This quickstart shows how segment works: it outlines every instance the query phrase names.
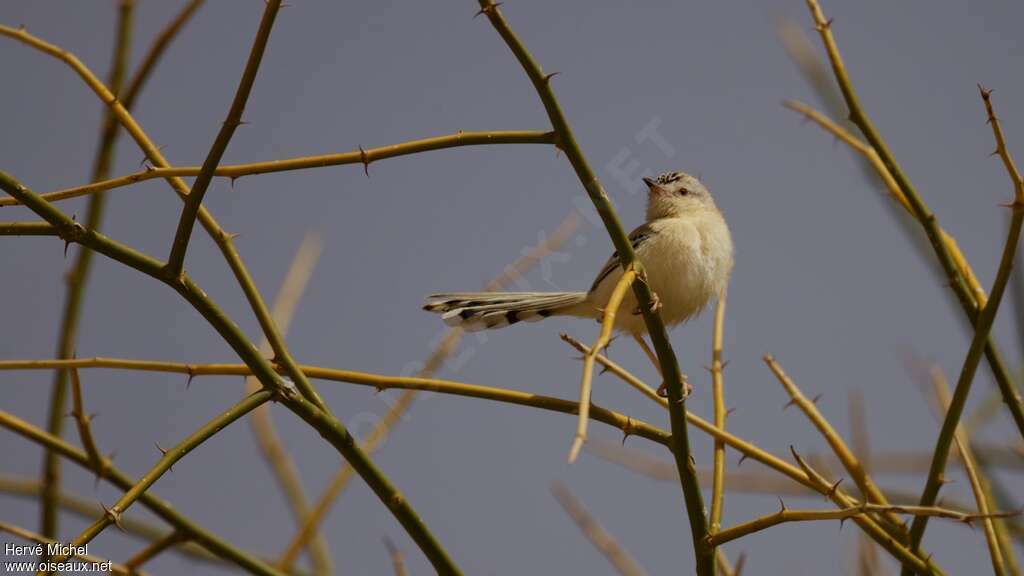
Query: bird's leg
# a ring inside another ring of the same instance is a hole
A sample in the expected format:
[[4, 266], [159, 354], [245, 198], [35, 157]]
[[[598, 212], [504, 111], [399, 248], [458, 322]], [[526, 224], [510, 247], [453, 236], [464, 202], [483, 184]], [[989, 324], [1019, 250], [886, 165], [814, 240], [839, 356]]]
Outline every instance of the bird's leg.
[[[662, 304], [656, 292], [652, 292], [651, 295], [652, 296], [649, 308], [650, 311], [656, 313], [662, 308]], [[638, 315], [642, 314], [642, 309], [638, 306], [633, 312], [633, 315]]]
[[[633, 339], [636, 340], [643, 352], [654, 366], [654, 369], [657, 370], [658, 375], [662, 374], [662, 363], [657, 361], [657, 357], [647, 344], [647, 340], [644, 340], [640, 334], [633, 334]], [[662, 378], [662, 385], [657, 387], [657, 396], [665, 398], [667, 395], [664, 375]]]

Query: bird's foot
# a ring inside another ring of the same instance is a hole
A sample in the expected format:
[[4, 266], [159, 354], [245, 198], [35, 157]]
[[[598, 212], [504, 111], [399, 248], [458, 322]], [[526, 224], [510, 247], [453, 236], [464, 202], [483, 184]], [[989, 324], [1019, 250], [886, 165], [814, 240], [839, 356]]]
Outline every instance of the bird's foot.
[[[656, 313], [662, 308], [662, 304], [659, 297], [658, 297], [657, 293], [652, 292], [652, 298], [650, 304], [648, 308], [650, 312]], [[633, 312], [633, 315], [638, 315], [642, 314], [642, 309], [638, 306]]]
[[[682, 397], [684, 400], [689, 397], [693, 390], [692, 386], [689, 382], [684, 379], [683, 382], [683, 392]], [[666, 398], [668, 397], [667, 388], [667, 384], [663, 381], [656, 392], [659, 397]]]

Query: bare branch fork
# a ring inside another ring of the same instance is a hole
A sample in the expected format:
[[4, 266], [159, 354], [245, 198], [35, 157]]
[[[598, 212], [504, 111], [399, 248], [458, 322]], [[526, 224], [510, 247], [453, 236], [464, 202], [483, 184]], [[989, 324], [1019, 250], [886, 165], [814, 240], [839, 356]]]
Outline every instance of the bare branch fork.
[[274, 21], [281, 6], [281, 0], [268, 0], [240, 82], [226, 118], [220, 129], [197, 177], [185, 201], [168, 259], [166, 272], [172, 279], [182, 273], [185, 255], [193, 228], [204, 196], [213, 177], [213, 172], [220, 161], [236, 129], [241, 123], [241, 117], [255, 80]]
[[[319, 409], [304, 398], [298, 391], [276, 374], [269, 361], [261, 356], [240, 330], [186, 274], [170, 279], [164, 272], [164, 264], [92, 230], [87, 230], [5, 173], [0, 170], [0, 188], [15, 197], [43, 218], [58, 228], [60, 237], [66, 241], [79, 243], [171, 286], [200, 313], [249, 367], [267, 390], [273, 392], [293, 412], [314, 428], [346, 458], [403, 526], [439, 572], [455, 574], [461, 573], [451, 559], [400, 492], [359, 447], [344, 425], [330, 414]], [[306, 375], [299, 373], [304, 380]]]
[[[775, 455], [704, 420], [691, 412], [686, 412], [687, 422], [715, 439], [721, 441], [747, 458], [757, 461], [802, 485], [828, 498], [841, 508], [848, 508], [859, 503], [839, 486], [839, 482], [829, 482], [809, 466], [804, 459], [793, 451], [798, 466], [793, 465]], [[860, 528], [897, 559], [913, 566], [921, 573], [942, 574], [941, 570], [928, 558], [914, 554], [896, 539], [891, 532], [869, 515], [860, 515], [853, 518]], [[616, 363], [602, 355], [597, 355], [596, 361], [653, 401], [668, 409], [670, 401], [659, 396], [654, 389]], [[585, 354], [590, 350], [588, 346], [564, 334], [562, 339]], [[701, 544], [706, 546], [706, 541]]]
[[[972, 328], [979, 323], [982, 310], [988, 304], [984, 292], [974, 279], [971, 290], [966, 284], [973, 277], [972, 273], [961, 274], [958, 269], [969, 268], [962, 256], [947, 248], [946, 238], [950, 238], [942, 230], [935, 215], [928, 207], [900, 166], [863, 108], [855, 91], [832, 33], [831, 20], [826, 18], [817, 0], [806, 0], [817, 30], [825, 47], [838, 85], [849, 110], [850, 120], [859, 128], [910, 206], [913, 215], [920, 223]], [[1024, 400], [1016, 389], [993, 338], [989, 336], [985, 341], [984, 352], [1008, 409], [1022, 437], [1024, 437]], [[887, 180], [886, 175], [879, 170], [883, 180]]]
[[[276, 358], [286, 369], [301, 393], [321, 410], [329, 412], [328, 408], [301, 372], [297, 370], [296, 364], [271, 317], [270, 313], [245, 265], [233, 244], [233, 235], [226, 232], [206, 209], [200, 205], [197, 218], [222, 252], [243, 292], [263, 332], [271, 344]], [[54, 57], [68, 65], [102, 101], [143, 151], [150, 162], [159, 169], [171, 166], [160, 150], [147, 135], [124, 106], [82, 62], [70, 52], [33, 36], [23, 29], [0, 25], [0, 36], [7, 36], [35, 49]], [[181, 178], [171, 177], [166, 180], [183, 201], [189, 194], [189, 187]], [[172, 282], [181, 280], [170, 278]]]
[[[281, 573], [255, 557], [238, 549], [184, 516], [166, 501], [145, 491], [139, 497], [140, 502], [160, 518], [211, 553], [232, 563], [253, 574], [264, 576], [280, 576]], [[65, 441], [7, 412], [0, 410], [0, 426], [53, 451], [60, 456], [73, 462], [86, 470], [92, 470], [89, 457], [85, 452], [74, 447]], [[137, 483], [112, 465], [107, 474], [101, 479], [125, 491], [129, 490]]]

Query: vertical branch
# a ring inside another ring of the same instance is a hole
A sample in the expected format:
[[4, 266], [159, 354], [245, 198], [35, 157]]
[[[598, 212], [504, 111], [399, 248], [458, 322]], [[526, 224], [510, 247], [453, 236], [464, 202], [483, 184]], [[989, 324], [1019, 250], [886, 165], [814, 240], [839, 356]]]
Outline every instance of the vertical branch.
[[[81, 308], [84, 297], [84, 288], [91, 265], [92, 251], [80, 248], [76, 253], [75, 261], [66, 277], [68, 290], [63, 311], [57, 346], [57, 358], [71, 358], [74, 354]], [[56, 538], [58, 534], [58, 518], [57, 495], [60, 490], [60, 459], [51, 450], [45, 453], [42, 475], [43, 491], [41, 514], [41, 531], [45, 537]], [[115, 93], [120, 92], [131, 49], [131, 33], [133, 25], [134, 0], [122, 0], [119, 4], [116, 39], [114, 45], [110, 77], [111, 90]], [[48, 432], [58, 436], [62, 434], [67, 392], [67, 373], [63, 370], [55, 371], [48, 412]], [[105, 115], [105, 128], [101, 133], [91, 179], [97, 181], [108, 178], [115, 150], [116, 131], [105, 129], [113, 114], [108, 110]], [[90, 198], [86, 220], [86, 227], [97, 230], [101, 224], [104, 205], [104, 194], [98, 194]]]
[[624, 270], [633, 265], [639, 281], [633, 283], [633, 290], [658, 356], [669, 399], [670, 420], [673, 437], [673, 452], [679, 473], [699, 576], [711, 576], [714, 571], [713, 556], [704, 544], [707, 528], [703, 499], [690, 450], [686, 418], [683, 377], [663, 323], [652, 305], [653, 300], [651, 290], [644, 280], [646, 276], [635, 255], [626, 233], [601, 183], [585, 158], [550, 86], [551, 74], [544, 74], [540, 66], [512, 30], [493, 0], [478, 0], [481, 14], [485, 16], [510, 49], [534, 86], [557, 135], [557, 144], [564, 152], [600, 216], [619, 255]]
[[[852, 450], [861, 462], [866, 474], [871, 475], [873, 468], [868, 423], [864, 403], [864, 398], [860, 389], [850, 390], [848, 397], [849, 414], [851, 429]], [[882, 573], [882, 568], [879, 563], [877, 549], [863, 532], [859, 532], [857, 540], [858, 569], [861, 576], [872, 576]]]
[[[725, 430], [727, 414], [727, 410], [725, 402], [723, 370], [724, 366], [722, 352], [723, 346], [724, 319], [726, 307], [726, 290], [719, 297], [715, 311], [712, 341], [712, 361], [711, 365], [712, 389], [714, 408], [714, 425], [721, 430]], [[711, 506], [709, 517], [709, 532], [713, 533], [720, 528], [724, 504], [725, 488], [725, 444], [720, 440], [716, 439], [714, 443], [713, 472]]]
[[[954, 437], [956, 447], [963, 464], [964, 470], [969, 480], [979, 514], [984, 515], [990, 514], [991, 510], [984, 478], [980, 475], [966, 431], [962, 425], [958, 425]], [[1004, 576], [1007, 572], [1006, 565], [994, 526], [996, 520], [990, 517], [982, 516], [981, 520], [995, 576]], [[934, 367], [931, 371], [931, 380], [941, 413], [947, 412], [950, 404], [950, 394], [947, 381], [942, 371]]]
[[185, 204], [180, 217], [167, 264], [167, 275], [173, 279], [182, 273], [185, 255], [193, 228], [204, 196], [213, 178], [213, 173], [220, 161], [236, 129], [241, 123], [241, 117], [256, 77], [273, 24], [281, 5], [281, 0], [268, 0], [238, 87], [226, 117], [203, 164], [202, 168], [185, 200]]
[[584, 356], [579, 397], [579, 405], [576, 434], [572, 443], [568, 457], [568, 463], [574, 462], [587, 437], [587, 426], [589, 419], [590, 400], [595, 356], [609, 344], [611, 337], [616, 315], [624, 297], [636, 277], [636, 270], [632, 267], [628, 267], [615, 286], [603, 311], [600, 333], [598, 337]]
[[[973, 379], [1007, 285], [1016, 255], [1024, 219], [1024, 182], [1006, 146], [1002, 129], [991, 104], [990, 92], [979, 86], [979, 91], [983, 100], [997, 146], [996, 152], [1002, 160], [1013, 186], [1014, 198], [1010, 206], [1012, 213], [1011, 221], [1000, 262], [988, 302], [981, 311], [974, 336], [964, 362], [937, 441], [926, 483], [919, 502], [923, 506], [933, 506], [943, 482], [945, 467], [953, 440]], [[911, 529], [911, 544], [916, 549], [920, 544], [927, 525], [927, 517], [919, 516], [914, 519]]]

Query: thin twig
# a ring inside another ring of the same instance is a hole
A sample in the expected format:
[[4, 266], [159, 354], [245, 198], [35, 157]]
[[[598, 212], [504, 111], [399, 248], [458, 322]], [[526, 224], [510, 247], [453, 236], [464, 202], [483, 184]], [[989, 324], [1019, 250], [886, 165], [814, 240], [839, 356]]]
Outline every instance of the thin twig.
[[624, 271], [632, 266], [641, 281], [633, 283], [633, 291], [656, 351], [670, 402], [669, 407], [670, 420], [673, 437], [672, 451], [679, 468], [680, 478], [696, 561], [697, 576], [712, 576], [715, 570], [711, 551], [704, 550], [702, 544], [707, 531], [707, 525], [702, 494], [697, 480], [688, 437], [683, 377], [676, 357], [659, 314], [653, 305], [654, 299], [642, 267], [637, 261], [629, 239], [600, 181], [585, 157], [551, 87], [552, 75], [546, 74], [511, 28], [493, 0], [478, 0], [480, 10], [503, 40], [522, 67], [534, 87], [556, 133], [558, 146], [562, 149], [602, 220], [617, 252]]
[[[67, 295], [63, 309], [55, 355], [60, 358], [71, 358], [75, 351], [80, 312], [84, 298], [84, 290], [91, 264], [93, 254], [90, 250], [78, 249], [71, 268], [65, 277], [67, 285]], [[131, 53], [132, 32], [134, 16], [134, 1], [126, 0], [119, 3], [116, 39], [114, 43], [110, 75], [111, 92], [120, 94], [125, 73]], [[58, 522], [55, 495], [60, 489], [60, 459], [48, 450], [44, 457], [42, 476], [44, 491], [41, 508], [41, 528], [44, 536], [54, 538], [58, 536]], [[91, 181], [101, 180], [108, 177], [115, 156], [117, 131], [109, 128], [112, 115], [108, 109], [105, 113], [104, 128], [101, 130], [92, 172]], [[67, 401], [67, 373], [58, 370], [54, 375], [48, 408], [47, 427], [51, 434], [62, 435]], [[89, 200], [85, 225], [91, 229], [98, 229], [101, 225], [105, 202], [102, 194]]]
[[[318, 409], [330, 413], [329, 409], [299, 370], [272, 319], [270, 313], [245, 265], [233, 244], [234, 235], [227, 233], [204, 207], [200, 205], [197, 218], [222, 252], [253, 311], [261, 328], [273, 347], [276, 359], [281, 362], [303, 396], [316, 405]], [[171, 166], [160, 150], [146, 134], [128, 111], [98, 78], [72, 53], [29, 34], [25, 29], [0, 25], [0, 36], [7, 36], [66, 63], [106, 105], [143, 151], [150, 162], [158, 168], [166, 168]], [[189, 282], [179, 277], [168, 277], [164, 271], [149, 275], [167, 283], [180, 292], [188, 289]], [[183, 201], [187, 197], [191, 188], [178, 177], [168, 177], [167, 181]], [[59, 213], [52, 206], [51, 217], [56, 218]], [[150, 258], [149, 263], [160, 262]]]
[[[370, 387], [380, 390], [393, 389], [404, 389], [434, 392], [489, 400], [531, 407], [568, 414], [576, 414], [579, 405], [574, 401], [518, 391], [431, 378], [387, 376], [369, 373], [312, 366], [301, 366], [307, 377]], [[88, 359], [7, 361], [0, 361], [0, 370], [26, 370], [66, 368], [102, 368], [176, 373], [190, 376], [217, 375], [244, 376], [252, 373], [251, 367], [244, 364], [192, 364], [107, 358]], [[592, 405], [591, 418], [628, 433], [668, 446], [670, 442], [670, 435], [665, 431], [632, 417]], [[694, 416], [694, 422], [713, 429], [713, 425]]]
[[[802, 115], [815, 123], [857, 152], [863, 155], [879, 176], [889, 193], [911, 216], [917, 218], [914, 209], [882, 159], [873, 147], [859, 139], [843, 127], [820, 112], [801, 102], [793, 100], [786, 100], [784, 106]], [[937, 225], [937, 232], [956, 269], [967, 284], [971, 292], [965, 296], [972, 296], [971, 307], [975, 310], [987, 302], [987, 296], [973, 270], [962, 253], [956, 240], [943, 229]]]
[[44, 222], [15, 221], [0, 222], [0, 236], [53, 236], [57, 235], [57, 229], [51, 224]]
[[83, 447], [89, 458], [94, 474], [99, 478], [103, 477], [110, 465], [110, 461], [100, 453], [90, 426], [92, 416], [86, 414], [84, 410], [84, 403], [78, 369], [70, 369], [72, 396], [72, 411], [70, 415], [74, 418]]
[[[127, 83], [121, 100], [126, 109], [131, 110], [135, 101], [173, 40], [177, 38], [204, 2], [204, 0], [190, 0], [165, 26], [154, 39], [133, 75]], [[111, 116], [107, 125], [116, 128], [117, 120]]]
[[599, 335], [591, 347], [590, 351], [584, 355], [580, 389], [579, 409], [576, 433], [567, 458], [569, 463], [574, 462], [587, 437], [587, 425], [589, 418], [589, 411], [595, 355], [609, 344], [614, 326], [616, 315], [627, 292], [636, 277], [636, 270], [630, 266], [624, 272], [614, 288], [604, 309]]
[[120, 516], [168, 470], [185, 455], [221, 430], [260, 405], [272, 399], [274, 392], [269, 389], [265, 389], [248, 396], [198, 429], [176, 446], [163, 452], [162, 456], [156, 464], [112, 506], [106, 509], [104, 514], [84, 530], [71, 542], [71, 546], [83, 546], [89, 543], [107, 527], [120, 522]]
[[[965, 472], [969, 480], [977, 508], [981, 514], [988, 514], [990, 510], [985, 481], [977, 467], [971, 448], [969, 439], [963, 426], [959, 424], [954, 436], [954, 440], [958, 452], [963, 463]], [[996, 534], [993, 520], [987, 517], [982, 519], [982, 524], [994, 572], [998, 576], [1004, 576], [1007, 572], [1006, 563]], [[944, 373], [937, 367], [933, 367], [931, 371], [931, 381], [942, 412], [947, 412], [950, 404], [950, 392]]]
[[[140, 519], [133, 511], [122, 515], [121, 527], [125, 533], [151, 543], [158, 541], [168, 535], [166, 526]], [[38, 499], [43, 492], [38, 478], [23, 477], [0, 474], [0, 493], [17, 497]], [[104, 512], [102, 505], [94, 500], [63, 492], [58, 495], [58, 505], [62, 510], [91, 521]], [[172, 550], [190, 559], [218, 565], [236, 564], [229, 559], [215, 554], [195, 541], [189, 540], [187, 534]], [[140, 501], [143, 506], [150, 507], [144, 496]], [[294, 576], [302, 576], [303, 572], [293, 571]], [[82, 464], [84, 469], [89, 470], [88, 462]], [[181, 529], [172, 525], [172, 529], [181, 533]]]
[[407, 576], [407, 571], [405, 565], [404, 559], [401, 552], [391, 539], [389, 537], [385, 536], [383, 540], [392, 563], [395, 576]]
[[[851, 121], [858, 127], [877, 154], [911, 206], [914, 216], [922, 226], [954, 292], [972, 328], [980, 324], [980, 317], [988, 304], [980, 287], [971, 290], [964, 282], [971, 282], [969, 276], [958, 272], [961, 267], [966, 267], [966, 260], [959, 266], [952, 251], [948, 249], [936, 216], [930, 210], [900, 167], [894, 156], [862, 107], [851, 82], [831, 30], [831, 20], [826, 18], [817, 0], [806, 0], [818, 32], [826, 49], [837, 82], [849, 109]], [[1020, 435], [1024, 438], [1024, 403], [1011, 378], [993, 337], [989, 336], [984, 343], [984, 353]]]
[[790, 510], [783, 504], [779, 511], [718, 532], [707, 537], [709, 545], [717, 546], [782, 523], [791, 522], [830, 520], [844, 520], [871, 513], [898, 514], [945, 518], [969, 524], [975, 520], [986, 520], [1020, 515], [1020, 512], [981, 513], [969, 514], [938, 507], [901, 506], [870, 504], [864, 504], [842, 509], [820, 510]]
[[[10, 524], [6, 522], [0, 521], [0, 532], [4, 532], [23, 539], [39, 544], [45, 545], [60, 544], [55, 540], [51, 539], [23, 528]], [[81, 554], [75, 553], [74, 557], [96, 566], [104, 566], [111, 574], [126, 575], [136, 575], [141, 573], [134, 571], [130, 568], [114, 562], [88, 554]]]
[[[797, 482], [829, 498], [841, 508], [848, 507], [857, 502], [845, 493], [837, 484], [833, 485], [827, 482], [804, 464], [799, 468], [764, 450], [749, 442], [721, 429], [691, 413], [686, 412], [686, 421], [715, 439], [719, 439], [748, 458], [755, 460], [779, 472]], [[905, 547], [900, 544], [879, 524], [872, 517], [860, 516], [853, 520], [885, 549], [899, 559], [903, 559], [923, 570], [941, 572], [929, 561], [927, 567], [922, 559], [915, 556]], [[655, 390], [625, 369], [604, 356], [598, 355], [596, 360], [611, 372], [655, 402], [667, 409], [668, 400], [658, 396]], [[563, 334], [564, 341], [585, 353], [590, 350], [587, 346]]]
[[[142, 493], [139, 498], [142, 504], [163, 520], [213, 554], [243, 568], [251, 573], [263, 576], [281, 576], [280, 572], [253, 556], [236, 548], [187, 518], [166, 501], [149, 493]], [[8, 412], [0, 410], [0, 427], [7, 429], [32, 442], [54, 451], [60, 456], [70, 460], [86, 470], [91, 470], [88, 456], [59, 437], [54, 436]], [[103, 480], [125, 491], [130, 489], [137, 483], [114, 466], [112, 466]]]
[[[438, 571], [453, 574], [461, 573], [450, 557], [397, 488], [360, 448], [345, 426], [330, 413], [313, 404], [296, 388], [276, 374], [270, 362], [262, 357], [240, 329], [186, 273], [172, 279], [163, 273], [164, 263], [91, 230], [87, 230], [4, 172], [0, 171], [0, 188], [19, 199], [34, 212], [58, 228], [64, 241], [80, 243], [121, 263], [171, 286], [212, 326], [261, 381], [267, 391], [278, 395], [281, 402], [296, 415], [319, 432], [355, 469], [406, 530]], [[308, 390], [315, 394], [305, 375], [295, 365], [278, 358], [289, 375], [298, 373], [298, 380], [305, 382]]]
[[153, 542], [141, 550], [129, 559], [125, 561], [125, 566], [133, 574], [138, 573], [138, 568], [162, 553], [176, 546], [185, 541], [185, 537], [176, 531], [172, 531], [164, 537]]
[[[905, 566], [909, 567], [920, 574], [933, 574], [940, 575], [944, 572], [933, 562], [930, 554], [924, 555], [921, 550], [913, 551], [891, 536], [869, 515], [856, 515], [852, 519], [874, 538], [873, 539]], [[855, 507], [859, 504], [838, 487], [842, 480], [831, 483], [815, 470], [791, 446], [790, 450], [801, 469], [818, 490], [824, 490], [830, 499], [841, 509], [847, 509]]]
[[[860, 462], [841, 437], [817, 408], [816, 403], [805, 396], [771, 355], [765, 355], [763, 360], [792, 399], [791, 402], [800, 408], [824, 438], [845, 469], [850, 475], [867, 502], [883, 505], [889, 504], [884, 495], [864, 469]], [[906, 527], [901, 519], [893, 514], [886, 514], [884, 519], [895, 535], [902, 540], [906, 538]]]
[[[710, 369], [711, 373], [714, 410], [714, 423], [717, 428], [725, 430], [728, 411], [725, 401], [723, 367], [723, 348], [724, 321], [726, 306], [726, 291], [724, 290], [719, 296], [715, 311], [712, 339], [712, 359]], [[716, 439], [714, 443], [713, 454], [713, 471], [711, 505], [709, 516], [709, 533], [717, 532], [721, 526], [721, 520], [724, 506], [725, 488], [725, 443]]]
[[596, 518], [590, 513], [582, 502], [564, 483], [555, 481], [551, 485], [551, 492], [563, 509], [570, 517], [590, 543], [604, 556], [620, 576], [645, 576], [646, 572], [635, 559], [612, 535], [608, 533]]
[[[337, 153], [232, 165], [220, 165], [213, 171], [213, 176], [229, 178], [233, 181], [244, 176], [256, 175], [323, 167], [360, 164], [365, 167], [375, 161], [431, 151], [462, 147], [505, 144], [554, 144], [554, 132], [525, 131], [500, 131], [458, 132], [451, 134], [407, 141], [373, 148]], [[198, 176], [202, 166], [178, 166], [163, 168], [152, 168], [111, 179], [42, 194], [43, 198], [51, 202], [88, 195], [160, 178]], [[0, 199], [0, 206], [20, 204], [15, 198], [5, 197]]]
[[[861, 463], [866, 474], [870, 476], [875, 473], [873, 466], [873, 456], [871, 452], [868, 421], [864, 404], [864, 396], [858, 387], [849, 391], [848, 396], [848, 413], [850, 422], [852, 450]], [[863, 576], [871, 576], [880, 575], [885, 573], [880, 564], [878, 550], [865, 533], [859, 532], [857, 541], [858, 575]]]
[[[278, 435], [268, 405], [263, 405], [253, 411], [248, 421], [261, 451], [288, 502], [296, 524], [301, 526], [310, 513], [309, 502], [296, 466]], [[295, 311], [322, 250], [322, 241], [318, 234], [307, 233], [295, 255], [272, 305], [272, 316], [283, 336], [287, 335]], [[334, 574], [329, 548], [325, 538], [315, 530], [310, 536], [310, 556], [315, 574]], [[248, 375], [243, 382], [247, 395], [257, 391], [261, 386], [258, 379]], [[273, 351], [265, 336], [258, 347], [260, 355], [269, 356]], [[285, 572], [289, 567], [282, 567]]]
[[[997, 152], [1001, 158], [1013, 184], [1014, 198], [1011, 204], [1012, 216], [999, 266], [990, 294], [990, 298], [979, 316], [974, 335], [959, 376], [948, 411], [942, 425], [920, 504], [924, 506], [934, 505], [943, 481], [943, 475], [955, 432], [968, 397], [972, 382], [998, 311], [1015, 260], [1021, 232], [1024, 225], [1024, 183], [1006, 146], [1000, 124], [993, 110], [990, 99], [990, 92], [978, 86], [997, 145]], [[927, 525], [927, 516], [918, 516], [911, 526], [911, 544], [915, 547], [919, 546]]]
[[181, 274], [189, 241], [203, 198], [213, 178], [213, 172], [220, 161], [236, 129], [242, 122], [242, 116], [259, 68], [272, 28], [281, 5], [281, 0], [266, 0], [263, 14], [240, 81], [227, 115], [205, 159], [202, 167], [185, 201], [167, 262], [167, 275], [172, 278]]

